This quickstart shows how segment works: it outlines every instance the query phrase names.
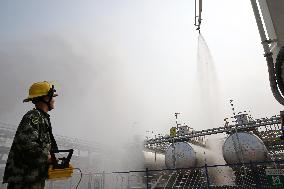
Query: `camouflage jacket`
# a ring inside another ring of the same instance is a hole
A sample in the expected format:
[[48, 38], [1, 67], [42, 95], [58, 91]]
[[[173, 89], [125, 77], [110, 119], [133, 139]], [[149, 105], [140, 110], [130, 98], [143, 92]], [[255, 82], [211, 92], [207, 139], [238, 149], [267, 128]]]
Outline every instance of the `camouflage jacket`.
[[[52, 134], [51, 126], [49, 116], [48, 114], [42, 111], [37, 109], [33, 109], [26, 113], [23, 117], [17, 129], [8, 157], [6, 164], [5, 171], [3, 179], [3, 183], [9, 182], [20, 183], [22, 182], [27, 183], [34, 182], [47, 179], [48, 164], [47, 163], [49, 152], [51, 150], [52, 140], [55, 141]], [[55, 143], [57, 148], [56, 141]]]

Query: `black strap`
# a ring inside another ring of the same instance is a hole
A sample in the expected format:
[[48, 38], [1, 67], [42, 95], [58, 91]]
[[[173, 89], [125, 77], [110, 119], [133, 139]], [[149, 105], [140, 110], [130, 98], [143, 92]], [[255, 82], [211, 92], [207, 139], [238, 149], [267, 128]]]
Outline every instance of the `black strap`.
[[47, 102], [45, 102], [47, 105], [50, 112], [51, 109], [51, 104], [50, 103], [54, 94], [56, 91], [54, 88], [54, 86], [53, 84], [49, 91], [47, 97], [48, 95], [49, 99]]
[[[48, 131], [51, 141], [51, 150], [58, 150], [58, 147], [52, 131], [52, 128], [50, 120], [49, 115], [40, 109], [36, 109], [42, 114], [43, 114], [43, 115], [47, 121], [49, 123], [47, 123], [48, 125], [48, 129], [47, 127]], [[40, 128], [40, 137], [42, 132], [41, 131], [41, 129], [43, 128]]]
[[51, 150], [54, 151], [58, 150], [58, 147], [56, 141], [52, 132], [52, 128], [50, 122], [50, 120], [48, 120], [49, 122], [49, 126], [48, 131], [50, 136], [51, 142]]

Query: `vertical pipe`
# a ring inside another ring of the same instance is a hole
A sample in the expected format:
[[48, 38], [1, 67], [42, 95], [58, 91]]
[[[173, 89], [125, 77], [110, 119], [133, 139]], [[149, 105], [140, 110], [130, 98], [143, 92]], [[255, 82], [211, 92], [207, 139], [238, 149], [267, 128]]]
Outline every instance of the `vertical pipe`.
[[202, 16], [201, 18], [202, 10], [202, 0], [199, 0], [199, 20], [198, 18], [199, 22], [199, 26], [201, 24]]
[[103, 171], [102, 184], [102, 189], [105, 189], [105, 171]]
[[149, 183], [148, 185], [149, 179], [149, 175], [148, 168], [146, 168], [146, 189], [149, 189]]
[[88, 189], [91, 189], [91, 173], [89, 173], [89, 178], [88, 185]]
[[205, 169], [205, 173], [207, 185], [207, 189], [210, 189], [210, 183], [208, 171], [207, 163], [206, 162], [204, 167]]
[[130, 173], [129, 171], [127, 179], [127, 189], [130, 189], [130, 175], [129, 177]]
[[198, 0], [195, 0], [195, 15], [194, 19], [195, 21], [194, 25], [196, 26], [197, 25], [196, 22], [197, 15], [196, 14], [196, 8], [197, 6], [196, 1]]

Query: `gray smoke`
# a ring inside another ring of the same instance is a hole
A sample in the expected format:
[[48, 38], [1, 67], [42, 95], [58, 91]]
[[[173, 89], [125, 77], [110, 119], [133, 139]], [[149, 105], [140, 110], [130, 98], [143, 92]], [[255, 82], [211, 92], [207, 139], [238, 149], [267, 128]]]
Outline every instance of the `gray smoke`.
[[[105, 47], [96, 48], [91, 56], [86, 56], [83, 51], [88, 49], [79, 50], [79, 44], [75, 44], [63, 37], [57, 36], [42, 37], [33, 37], [6, 43], [0, 47], [0, 60], [1, 64], [0, 79], [1, 93], [0, 120], [17, 125], [22, 116], [28, 109], [32, 108], [32, 104], [23, 104], [22, 101], [28, 94], [28, 88], [34, 82], [47, 80], [55, 83], [59, 96], [56, 100], [56, 109], [51, 112], [53, 126], [55, 133], [67, 136], [76, 137], [92, 141], [101, 149], [108, 148], [100, 153], [102, 154], [108, 151], [115, 154], [118, 160], [117, 165], [123, 164], [121, 162], [130, 149], [126, 146], [125, 142], [133, 143], [133, 136], [138, 133], [135, 125], [123, 116], [124, 110], [117, 106], [118, 97], [120, 88], [123, 88], [122, 79], [118, 74], [116, 65], [113, 63], [119, 64], [118, 60], [113, 60], [112, 55], [102, 48]], [[116, 161], [110, 160], [105, 165]], [[115, 169], [115, 165], [110, 166]], [[132, 159], [133, 157], [127, 156]]]

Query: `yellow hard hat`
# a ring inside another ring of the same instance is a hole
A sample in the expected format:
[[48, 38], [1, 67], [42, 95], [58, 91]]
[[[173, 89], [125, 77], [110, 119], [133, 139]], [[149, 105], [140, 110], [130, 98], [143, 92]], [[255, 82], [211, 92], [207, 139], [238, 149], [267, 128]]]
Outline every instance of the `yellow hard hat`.
[[27, 102], [31, 101], [36, 98], [46, 96], [54, 97], [59, 95], [55, 94], [56, 90], [55, 90], [53, 85], [46, 81], [43, 82], [37, 82], [32, 84], [29, 90], [29, 95], [25, 100], [24, 98], [23, 102]]

